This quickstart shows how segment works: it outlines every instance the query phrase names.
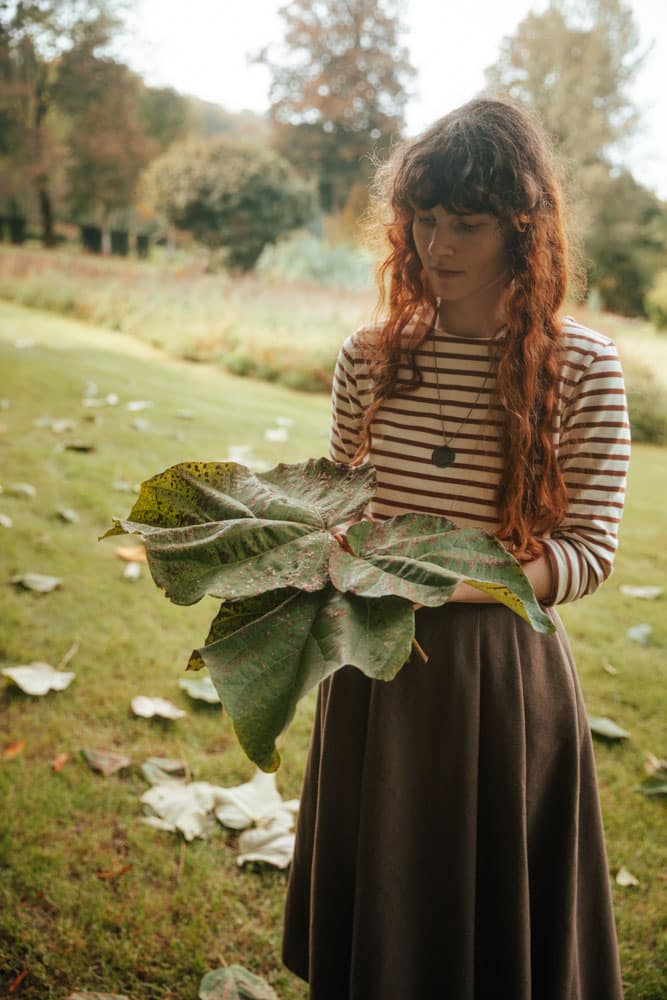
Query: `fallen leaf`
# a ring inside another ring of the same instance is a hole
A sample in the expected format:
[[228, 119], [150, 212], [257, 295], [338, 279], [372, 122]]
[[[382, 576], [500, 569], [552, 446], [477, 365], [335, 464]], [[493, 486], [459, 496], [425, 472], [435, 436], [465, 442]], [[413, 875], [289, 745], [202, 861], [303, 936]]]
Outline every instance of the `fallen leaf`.
[[232, 829], [242, 830], [265, 818], [269, 818], [284, 805], [276, 786], [276, 776], [274, 772], [266, 773], [256, 768], [253, 778], [248, 782], [229, 788], [218, 788], [218, 797], [219, 803], [215, 811], [216, 817], [222, 824]]
[[96, 992], [87, 992], [75, 991], [68, 996], [65, 1000], [129, 1000], [128, 996], [115, 994]]
[[221, 969], [213, 970], [205, 974], [200, 983], [198, 996], [200, 1000], [278, 1000], [278, 996], [265, 980], [251, 973], [243, 967], [237, 965], [233, 965], [227, 969]]
[[35, 426], [40, 427], [45, 427], [50, 429], [57, 434], [62, 434], [73, 430], [76, 426], [73, 420], [65, 418], [59, 418], [43, 417], [34, 421]]
[[186, 716], [186, 712], [178, 708], [169, 700], [157, 697], [138, 696], [132, 699], [131, 706], [133, 713], [138, 716], [148, 718], [152, 717], [156, 715], [163, 718], [168, 719], [175, 720]]
[[294, 425], [294, 420], [291, 418], [283, 416], [277, 416], [275, 419], [275, 423], [279, 426], [289, 428]]
[[62, 584], [62, 579], [47, 575], [29, 572], [28, 573], [20, 574], [10, 578], [11, 583], [29, 590], [41, 593], [48, 593], [58, 588]]
[[144, 563], [147, 561], [146, 552], [145, 548], [134, 545], [132, 546], [119, 546], [114, 548], [114, 555], [118, 558], [127, 562]]
[[131, 412], [139, 412], [146, 409], [150, 408], [154, 405], [152, 401], [146, 400], [131, 400], [126, 405], [126, 409]]
[[79, 515], [72, 508], [58, 507], [57, 512], [58, 516], [64, 521], [68, 523], [78, 523], [80, 520]]
[[602, 665], [603, 669], [612, 676], [616, 676], [618, 674], [618, 670], [607, 660], [605, 660]]
[[620, 590], [624, 595], [647, 600], [653, 600], [660, 596], [663, 592], [663, 588], [659, 586], [645, 586], [621, 585]]
[[644, 769], [645, 773], [650, 776], [662, 769], [667, 769], [667, 760], [661, 759], [648, 751], [645, 756]]
[[111, 391], [105, 398], [106, 404], [110, 406], [114, 406], [118, 405], [119, 401], [119, 397], [117, 393]]
[[639, 885], [639, 880], [624, 866], [622, 866], [617, 873], [615, 881], [619, 886], [626, 887], [635, 886]]
[[642, 623], [629, 628], [626, 633], [626, 637], [631, 640], [639, 643], [643, 645], [648, 645], [652, 632], [652, 627], [648, 624]]
[[65, 690], [75, 677], [74, 673], [57, 670], [49, 664], [36, 661], [28, 665], [2, 669], [2, 674], [12, 681], [27, 694], [38, 696], [43, 696], [51, 690]]
[[177, 780], [176, 779], [185, 781], [189, 775], [189, 768], [187, 762], [181, 759], [176, 759], [153, 757], [149, 757], [141, 766], [142, 773], [145, 778], [150, 784], [155, 785], [165, 781]]
[[630, 733], [624, 730], [611, 720], [605, 717], [597, 717], [589, 716], [588, 718], [590, 729], [594, 734], [610, 740], [616, 740], [629, 738]]
[[130, 562], [126, 564], [123, 573], [123, 578], [128, 581], [135, 582], [141, 577], [141, 565], [137, 562]]
[[141, 796], [141, 803], [150, 814], [145, 818], [145, 822], [157, 829], [181, 833], [187, 842], [197, 838], [205, 838], [215, 825], [211, 814], [215, 803], [215, 787], [204, 782], [195, 782], [187, 784], [177, 779], [158, 782]]
[[68, 450], [83, 453], [90, 453], [96, 451], [96, 446], [93, 442], [76, 441], [70, 442], [65, 445], [65, 450]]
[[211, 704], [219, 704], [220, 700], [214, 685], [209, 675], [199, 678], [183, 678], [179, 680], [179, 687], [187, 692], [191, 698], [204, 701]]
[[36, 496], [37, 492], [36, 488], [32, 484], [21, 482], [11, 483], [7, 490], [8, 494], [20, 497], [32, 497]]
[[293, 816], [292, 817], [286, 810], [272, 819], [256, 827], [244, 831], [239, 838], [239, 853], [236, 864], [240, 867], [249, 862], [259, 862], [283, 869], [289, 867], [293, 857], [295, 841], [295, 835], [293, 831]]
[[2, 758], [6, 760], [13, 759], [22, 753], [26, 745], [25, 741], [15, 741], [6, 745], [5, 746], [2, 751]]
[[112, 489], [118, 492], [129, 493], [140, 493], [140, 484], [133, 484], [124, 480], [117, 480], [112, 483]]
[[29, 967], [27, 967], [13, 980], [8, 989], [8, 993], [11, 994], [16, 990], [30, 973]]
[[60, 773], [63, 769], [69, 760], [69, 753], [65, 752], [62, 752], [55, 757], [51, 762], [51, 767], [55, 773]]
[[140, 432], [145, 432], [149, 430], [151, 426], [150, 421], [144, 418], [137, 417], [132, 420], [131, 425], [134, 429]]
[[7, 528], [12, 528], [13, 524], [12, 518], [7, 515], [0, 513], [0, 526]]
[[287, 427], [276, 427], [274, 428], [267, 428], [264, 433], [265, 440], [276, 443], [282, 443], [288, 440], [289, 435]]
[[131, 870], [133, 866], [131, 862], [118, 867], [103, 871], [96, 871], [96, 878], [103, 880], [112, 880], [121, 876]]
[[89, 748], [82, 748], [82, 752], [91, 768], [101, 773], [105, 776], [109, 776], [120, 770], [130, 767], [132, 763], [132, 759], [126, 755], [111, 751], [106, 751]]

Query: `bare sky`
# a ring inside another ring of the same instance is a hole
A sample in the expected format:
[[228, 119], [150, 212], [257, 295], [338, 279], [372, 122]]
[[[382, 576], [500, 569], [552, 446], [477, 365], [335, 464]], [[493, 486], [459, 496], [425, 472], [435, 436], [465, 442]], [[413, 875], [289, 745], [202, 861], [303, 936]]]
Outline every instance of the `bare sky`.
[[[268, 75], [264, 67], [249, 64], [247, 55], [282, 37], [282, 22], [277, 13], [281, 0], [137, 0], [138, 11], [132, 22], [129, 44], [122, 55], [153, 85], [170, 85], [179, 91], [213, 101], [234, 112], [245, 108], [261, 112], [267, 109]], [[413, 134], [455, 106], [471, 98], [484, 85], [483, 70], [497, 58], [501, 38], [512, 33], [530, 10], [544, 10], [544, 0], [404, 0], [405, 40], [418, 73], [407, 110], [408, 131]], [[621, 157], [638, 179], [667, 199], [667, 0], [630, 0], [645, 49], [652, 45], [632, 94], [643, 114], [643, 127]]]

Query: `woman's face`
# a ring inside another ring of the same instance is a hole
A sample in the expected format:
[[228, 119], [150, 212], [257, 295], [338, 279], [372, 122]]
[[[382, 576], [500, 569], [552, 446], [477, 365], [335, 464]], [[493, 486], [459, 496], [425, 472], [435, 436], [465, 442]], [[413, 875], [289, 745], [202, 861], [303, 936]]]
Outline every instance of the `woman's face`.
[[440, 205], [426, 210], [415, 210], [412, 229], [416, 249], [435, 296], [446, 302], [459, 303], [479, 297], [482, 292], [497, 289], [500, 293], [509, 279], [509, 262], [505, 232], [499, 219], [490, 213], [453, 214]]

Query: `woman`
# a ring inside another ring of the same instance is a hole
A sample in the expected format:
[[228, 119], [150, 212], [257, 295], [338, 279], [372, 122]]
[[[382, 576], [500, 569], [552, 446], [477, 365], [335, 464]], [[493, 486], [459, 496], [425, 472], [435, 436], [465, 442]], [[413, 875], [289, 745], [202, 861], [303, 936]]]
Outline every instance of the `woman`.
[[[539, 635], [503, 605], [462, 584], [445, 607], [416, 611], [417, 640], [429, 656], [427, 665], [414, 656], [390, 683], [371, 680], [348, 666], [321, 683], [288, 891], [284, 944], [284, 963], [310, 984], [312, 1000], [499, 1000], [618, 1000], [622, 990], [592, 747], [583, 700], [565, 633], [554, 610], [555, 635]], [[444, 117], [417, 140], [398, 149], [377, 183], [390, 250], [379, 273], [388, 293], [386, 321], [352, 335], [342, 347], [335, 375], [330, 456], [341, 463], [373, 462], [379, 489], [368, 514], [383, 518], [410, 511], [433, 513], [492, 532], [520, 559], [538, 597], [547, 607], [592, 593], [610, 572], [623, 500], [629, 433], [621, 369], [611, 340], [558, 315], [566, 288], [567, 256], [561, 194], [546, 142], [526, 113], [503, 101], [478, 99]]]

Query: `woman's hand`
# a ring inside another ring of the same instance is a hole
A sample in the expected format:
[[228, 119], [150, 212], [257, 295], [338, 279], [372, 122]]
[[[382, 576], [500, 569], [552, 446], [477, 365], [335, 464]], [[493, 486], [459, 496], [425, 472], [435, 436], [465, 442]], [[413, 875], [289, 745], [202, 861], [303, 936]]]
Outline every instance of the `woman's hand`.
[[350, 554], [353, 554], [351, 549], [347, 540], [347, 532], [351, 526], [362, 521], [377, 521], [379, 519], [368, 513], [364, 513], [360, 518], [349, 520], [333, 527], [328, 531], [332, 536], [344, 550]]

